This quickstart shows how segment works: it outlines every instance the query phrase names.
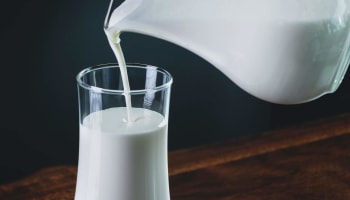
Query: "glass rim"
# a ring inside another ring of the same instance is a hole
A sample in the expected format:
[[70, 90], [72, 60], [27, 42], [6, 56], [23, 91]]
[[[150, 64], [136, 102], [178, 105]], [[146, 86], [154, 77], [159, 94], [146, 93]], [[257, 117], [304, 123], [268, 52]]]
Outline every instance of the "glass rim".
[[[119, 68], [119, 64], [117, 63], [107, 63], [105, 64], [101, 64], [88, 67], [84, 69], [77, 73], [76, 80], [79, 86], [97, 93], [116, 94], [123, 95], [127, 93], [123, 90], [109, 89], [107, 89], [103, 88], [94, 86], [92, 86], [84, 82], [83, 82], [81, 78], [87, 74], [94, 71], [105, 68], [111, 68], [115, 67]], [[165, 74], [169, 77], [169, 80], [165, 83], [159, 86], [152, 88], [134, 90], [130, 90], [128, 93], [130, 95], [144, 94], [150, 92], [155, 92], [163, 90], [170, 87], [171, 86], [173, 82], [173, 78], [171, 74], [169, 72], [162, 68], [155, 66], [146, 64], [136, 63], [126, 63], [126, 67], [129, 68], [137, 68], [144, 69], [148, 67], [155, 67], [157, 71], [161, 72]]]

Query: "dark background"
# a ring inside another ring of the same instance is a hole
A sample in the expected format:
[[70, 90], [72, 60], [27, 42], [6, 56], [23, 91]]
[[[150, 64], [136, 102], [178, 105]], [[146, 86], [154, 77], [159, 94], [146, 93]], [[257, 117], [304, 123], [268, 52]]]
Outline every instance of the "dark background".
[[[0, 183], [5, 183], [17, 179], [42, 167], [61, 164], [77, 164], [78, 154], [78, 104], [75, 76], [81, 70], [89, 66], [116, 61], [110, 48], [103, 30], [103, 23], [109, 2], [108, 0], [42, 1], [44, 0], [26, 1], [8, 1], [1, 13], [2, 26], [1, 35], [1, 94]], [[260, 132], [350, 111], [350, 88], [349, 73], [336, 93], [330, 94], [312, 102], [298, 105], [277, 105], [262, 101], [244, 92], [214, 67], [201, 58], [174, 44], [147, 36], [125, 33], [122, 36], [122, 45], [127, 62], [139, 62], [163, 67], [173, 75], [174, 81], [171, 100], [169, 130], [169, 150], [190, 147], [231, 138], [253, 135]]]

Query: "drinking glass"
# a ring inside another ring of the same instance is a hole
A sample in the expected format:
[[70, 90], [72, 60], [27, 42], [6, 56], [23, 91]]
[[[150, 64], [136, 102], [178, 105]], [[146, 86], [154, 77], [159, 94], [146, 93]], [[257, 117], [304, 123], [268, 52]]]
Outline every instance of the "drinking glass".
[[[169, 200], [168, 168], [167, 153], [167, 141], [168, 119], [171, 88], [173, 80], [171, 75], [166, 70], [153, 66], [141, 64], [126, 64], [130, 87], [130, 91], [124, 91], [121, 77], [121, 72], [118, 64], [105, 64], [84, 69], [77, 76], [79, 111], [79, 156], [77, 181], [75, 195], [75, 200]], [[128, 114], [125, 100], [129, 95], [132, 107]]]

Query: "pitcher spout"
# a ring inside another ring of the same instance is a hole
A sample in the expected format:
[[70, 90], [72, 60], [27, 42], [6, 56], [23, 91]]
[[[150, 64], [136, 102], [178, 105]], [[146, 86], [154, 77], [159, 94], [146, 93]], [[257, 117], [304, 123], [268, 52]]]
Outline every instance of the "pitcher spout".
[[141, 5], [142, 0], [126, 0], [122, 2], [121, 2], [117, 0], [111, 0], [111, 1], [108, 8], [107, 14], [105, 18], [104, 24], [104, 28], [105, 30], [110, 29], [119, 29], [121, 30], [123, 28], [118, 28], [118, 22], [126, 18], [137, 8]]

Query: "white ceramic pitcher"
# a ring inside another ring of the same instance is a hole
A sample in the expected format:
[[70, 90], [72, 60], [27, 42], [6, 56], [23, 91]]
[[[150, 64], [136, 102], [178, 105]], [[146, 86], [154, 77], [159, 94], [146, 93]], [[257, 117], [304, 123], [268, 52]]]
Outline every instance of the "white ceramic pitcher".
[[115, 0], [112, 0], [105, 22], [105, 30], [112, 32], [134, 32], [151, 36], [171, 42], [188, 49], [206, 60], [222, 72], [241, 88], [254, 96], [269, 102], [284, 104], [293, 104], [307, 102], [326, 94], [336, 91], [343, 78], [349, 64], [350, 50], [350, 0], [126, 0], [122, 3]]

